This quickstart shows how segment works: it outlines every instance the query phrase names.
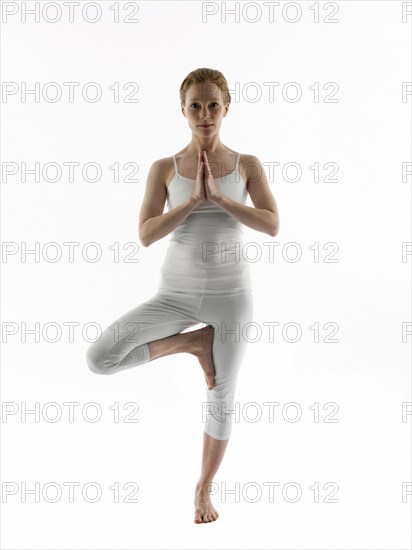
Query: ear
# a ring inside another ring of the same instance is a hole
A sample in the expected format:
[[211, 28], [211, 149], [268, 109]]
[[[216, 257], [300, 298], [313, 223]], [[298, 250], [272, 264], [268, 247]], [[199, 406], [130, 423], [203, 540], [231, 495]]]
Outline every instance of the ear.
[[181, 111], [184, 117], [187, 118], [185, 111], [185, 108], [183, 104], [181, 107]]

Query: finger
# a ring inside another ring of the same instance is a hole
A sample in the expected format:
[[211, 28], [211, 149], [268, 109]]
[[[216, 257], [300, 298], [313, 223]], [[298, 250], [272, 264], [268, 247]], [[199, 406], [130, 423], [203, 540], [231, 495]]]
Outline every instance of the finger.
[[203, 175], [202, 181], [204, 185], [206, 181], [207, 180], [205, 168], [205, 163], [203, 162], [201, 163]]
[[209, 174], [211, 173], [210, 171], [210, 167], [207, 157], [205, 157], [205, 167], [208, 175]]
[[203, 161], [203, 162], [205, 173], [207, 172], [207, 162], [204, 158]]

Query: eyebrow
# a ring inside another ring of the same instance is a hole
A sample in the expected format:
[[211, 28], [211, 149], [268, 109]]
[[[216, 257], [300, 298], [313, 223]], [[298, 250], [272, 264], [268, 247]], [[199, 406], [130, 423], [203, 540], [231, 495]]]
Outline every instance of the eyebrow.
[[[208, 101], [220, 101], [220, 99], [218, 98], [212, 98]], [[189, 101], [199, 101], [199, 99], [197, 98], [190, 98]]]

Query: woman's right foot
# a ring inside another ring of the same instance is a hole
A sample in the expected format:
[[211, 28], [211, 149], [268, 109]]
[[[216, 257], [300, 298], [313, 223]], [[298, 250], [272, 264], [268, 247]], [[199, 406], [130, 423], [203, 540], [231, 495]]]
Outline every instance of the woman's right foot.
[[209, 389], [213, 389], [215, 386], [215, 370], [213, 360], [212, 351], [214, 336], [214, 329], [212, 325], [207, 325], [206, 327], [193, 331], [190, 333], [193, 338], [193, 348], [191, 353], [197, 357], [202, 368], [203, 369], [207, 385]]

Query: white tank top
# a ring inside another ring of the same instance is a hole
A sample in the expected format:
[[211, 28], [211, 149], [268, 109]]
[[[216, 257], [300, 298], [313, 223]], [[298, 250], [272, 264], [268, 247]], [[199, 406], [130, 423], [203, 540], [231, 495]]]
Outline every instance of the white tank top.
[[[160, 289], [194, 292], [217, 293], [252, 289], [249, 263], [245, 257], [242, 224], [225, 210], [208, 201], [202, 201], [172, 233], [162, 267], [159, 285]], [[240, 152], [236, 159], [235, 171], [214, 181], [223, 195], [244, 204], [247, 197], [246, 182], [238, 171]], [[169, 211], [192, 197], [195, 181], [179, 175], [174, 155], [175, 174], [167, 188], [167, 205]]]

